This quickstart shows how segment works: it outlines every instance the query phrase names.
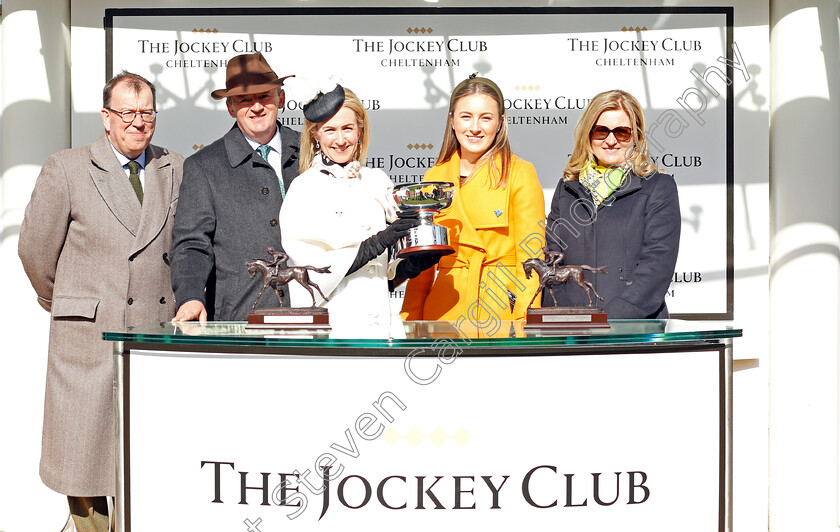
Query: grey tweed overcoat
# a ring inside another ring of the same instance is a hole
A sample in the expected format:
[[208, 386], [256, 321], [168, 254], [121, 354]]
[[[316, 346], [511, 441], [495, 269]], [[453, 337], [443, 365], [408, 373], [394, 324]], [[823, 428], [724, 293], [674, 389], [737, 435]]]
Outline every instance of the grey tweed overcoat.
[[21, 227], [18, 255], [43, 307], [51, 312], [51, 318], [40, 475], [46, 485], [59, 493], [76, 496], [115, 495], [112, 345], [102, 339], [102, 333], [172, 319], [175, 308], [171, 287], [168, 254], [171, 243], [171, 229], [182, 174], [183, 156], [151, 144], [146, 150], [144, 201], [141, 207], [123, 169], [104, 134], [90, 145], [60, 152], [47, 159], [38, 178]]

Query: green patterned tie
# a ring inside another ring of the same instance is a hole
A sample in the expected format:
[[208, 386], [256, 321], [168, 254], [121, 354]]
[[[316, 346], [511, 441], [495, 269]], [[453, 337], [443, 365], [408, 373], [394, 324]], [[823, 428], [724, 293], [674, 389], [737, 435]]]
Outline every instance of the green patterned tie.
[[[268, 155], [272, 148], [268, 145], [260, 145], [257, 150], [263, 159], [268, 163]], [[281, 197], [285, 199], [286, 190], [282, 178], [282, 176], [278, 175], [278, 180], [281, 192]]]
[[143, 201], [143, 191], [139, 176], [140, 163], [134, 161], [129, 161], [127, 165], [130, 171], [129, 180], [141, 205], [142, 205]]

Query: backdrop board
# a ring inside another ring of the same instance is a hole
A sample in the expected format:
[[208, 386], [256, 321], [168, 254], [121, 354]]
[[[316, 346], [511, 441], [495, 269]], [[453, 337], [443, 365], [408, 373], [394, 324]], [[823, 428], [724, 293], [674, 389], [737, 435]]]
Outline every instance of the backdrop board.
[[[702, 342], [691, 342], [665, 322], [617, 324], [591, 341], [576, 331], [559, 338], [502, 336], [475, 341], [440, 335], [396, 341], [336, 341], [324, 336], [301, 341], [263, 337], [219, 322], [187, 338], [165, 326], [104, 336], [126, 340], [115, 344], [118, 448], [118, 498], [123, 531], [149, 530], [164, 521], [169, 529], [245, 531], [398, 529], [419, 531], [433, 529], [624, 531], [724, 531], [729, 506], [731, 351], [721, 339], [739, 335], [741, 331], [701, 330]], [[652, 328], [664, 328], [665, 335], [648, 334]]]
[[[673, 316], [701, 319], [733, 319], [732, 287], [733, 79], [750, 76], [732, 36], [732, 7], [522, 8], [362, 8], [106, 9], [107, 49], [111, 73], [125, 68], [147, 76], [157, 85], [160, 116], [155, 141], [188, 155], [220, 137], [232, 124], [223, 102], [212, 101], [208, 92], [224, 86], [226, 61], [235, 54], [261, 51], [279, 75], [298, 74], [336, 75], [362, 98], [371, 117], [372, 143], [366, 164], [385, 170], [395, 183], [416, 182], [435, 163], [446, 120], [449, 94], [454, 86], [474, 71], [495, 80], [503, 91], [514, 152], [536, 166], [548, 205], [572, 148], [573, 129], [593, 94], [618, 87], [634, 94], [643, 105], [648, 124], [646, 134], [651, 156], [664, 171], [674, 174], [678, 184], [683, 221], [679, 258], [667, 301]], [[298, 130], [304, 123], [298, 102], [289, 99], [280, 120]]]

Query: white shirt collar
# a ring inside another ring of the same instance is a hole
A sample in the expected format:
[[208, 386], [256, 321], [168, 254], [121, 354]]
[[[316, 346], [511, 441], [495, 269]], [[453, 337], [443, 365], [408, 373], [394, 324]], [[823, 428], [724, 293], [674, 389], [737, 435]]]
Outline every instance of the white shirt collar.
[[129, 162], [133, 160], [140, 164], [141, 168], [145, 168], [146, 163], [145, 156], [145, 149], [136, 159], [131, 159], [126, 156], [117, 150], [109, 140], [109, 143], [114, 153], [122, 166], [124, 166]]
[[[280, 129], [281, 125], [277, 124], [274, 135], [267, 144], [269, 146], [280, 155], [282, 153], [281, 149], [282, 147], [280, 135]], [[247, 136], [244, 132], [240, 131], [243, 135], [246, 140], [253, 150], [257, 151], [256, 150], [261, 144]]]

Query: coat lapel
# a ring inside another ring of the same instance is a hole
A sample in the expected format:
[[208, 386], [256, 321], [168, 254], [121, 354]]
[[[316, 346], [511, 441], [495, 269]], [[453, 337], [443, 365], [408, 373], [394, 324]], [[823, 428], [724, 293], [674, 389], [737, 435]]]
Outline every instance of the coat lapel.
[[277, 127], [279, 128], [282, 148], [281, 158], [283, 162], [282, 172], [285, 186], [287, 190], [291, 183], [292, 179], [300, 173], [298, 167], [299, 149], [299, 137], [290, 130], [283, 127], [278, 123]]
[[[254, 151], [235, 123], [224, 137], [225, 148], [231, 167], [236, 167], [241, 165], [252, 157], [256, 166], [271, 168], [263, 159], [254, 157]], [[299, 139], [278, 123], [281, 140], [281, 158], [283, 162], [282, 173], [290, 180], [298, 175], [297, 161], [299, 154]], [[291, 177], [286, 176], [287, 171], [292, 173]]]
[[452, 226], [446, 223], [449, 220], [453, 220], [461, 227], [458, 227], [459, 234], [458, 239], [459, 245], [467, 245], [476, 249], [480, 249], [484, 247], [483, 242], [475, 227], [469, 217], [464, 207], [463, 199], [459, 197], [461, 192], [460, 179], [460, 158], [458, 152], [455, 151], [448, 162], [444, 163], [444, 176], [434, 176], [431, 180], [449, 181], [455, 184], [455, 197], [449, 209], [442, 212], [436, 217], [436, 221], [444, 225]]
[[235, 168], [241, 165], [253, 156], [255, 152], [253, 151], [236, 124], [224, 135], [224, 145], [231, 168]]
[[106, 135], [104, 134], [92, 143], [90, 147], [92, 167], [90, 171], [90, 175], [103, 200], [114, 215], [119, 221], [131, 234], [136, 236], [141, 216], [141, 206], [123, 168], [114, 154]]
[[[265, 161], [260, 157], [256, 157], [256, 152], [245, 138], [244, 134], [239, 130], [238, 126], [235, 124], [224, 137], [224, 142], [227, 156], [231, 168], [236, 168], [246, 164], [252, 169], [256, 171], [255, 175], [260, 175], [260, 171], [267, 171], [272, 176], [277, 177], [274, 169]], [[277, 184], [279, 194], [279, 183], [278, 186]], [[265, 176], [270, 175], [266, 173]]]
[[591, 261], [595, 260], [595, 251], [596, 239], [595, 224], [577, 221], [581, 219], [585, 220], [597, 218], [596, 210], [591, 195], [582, 183], [577, 180], [570, 180], [568, 181], [561, 181], [562, 185], [572, 197], [577, 198], [572, 204], [572, 208], [576, 209], [582, 207], [586, 213], [577, 211], [576, 217], [570, 219], [574, 221], [574, 226], [579, 233], [572, 237], [583, 246], [584, 251], [583, 253], [586, 261]]
[[166, 222], [170, 210], [173, 192], [173, 168], [169, 159], [159, 148], [150, 145], [146, 151], [146, 157], [144, 197], [140, 222], [131, 255], [135, 254], [143, 249], [159, 234]]
[[633, 172], [631, 172], [628, 177], [630, 182], [625, 183], [614, 193], [614, 197], [617, 198], [625, 196], [634, 193], [642, 187], [642, 179], [646, 179], [639, 176]]
[[[283, 180], [284, 187], [288, 191], [292, 181], [299, 173], [298, 167], [299, 147], [299, 139], [292, 130], [285, 128], [278, 121], [277, 126], [280, 132], [281, 142], [281, 158], [283, 166], [281, 170], [281, 176], [278, 177], [274, 169], [259, 157], [255, 157], [255, 152], [235, 123], [224, 137], [224, 143], [226, 152], [231, 168], [236, 168], [250, 161], [254, 169], [261, 168], [265, 171], [269, 171], [271, 176]], [[277, 193], [280, 193], [278, 180]], [[269, 176], [266, 172], [265, 177]]]

